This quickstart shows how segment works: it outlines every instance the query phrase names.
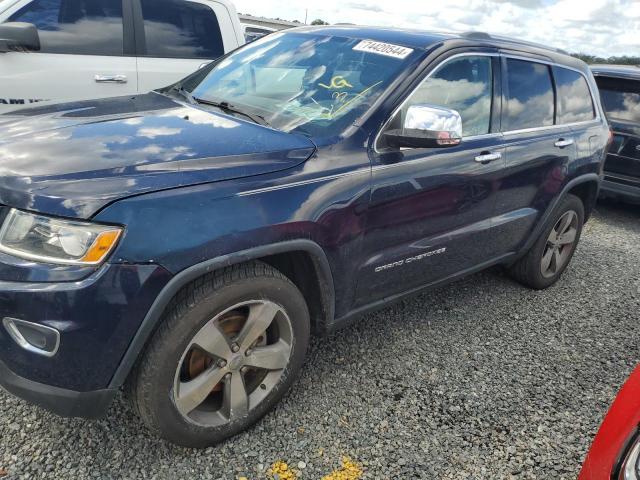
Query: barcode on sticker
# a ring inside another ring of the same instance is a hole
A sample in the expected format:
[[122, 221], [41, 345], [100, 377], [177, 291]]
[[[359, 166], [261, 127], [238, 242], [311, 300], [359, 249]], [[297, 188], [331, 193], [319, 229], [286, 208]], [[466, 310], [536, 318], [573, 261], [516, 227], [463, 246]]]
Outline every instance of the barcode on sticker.
[[372, 53], [386, 56], [400, 59], [404, 59], [412, 53], [413, 49], [397, 45], [369, 40], [363, 40], [354, 47], [353, 50], [358, 51]]

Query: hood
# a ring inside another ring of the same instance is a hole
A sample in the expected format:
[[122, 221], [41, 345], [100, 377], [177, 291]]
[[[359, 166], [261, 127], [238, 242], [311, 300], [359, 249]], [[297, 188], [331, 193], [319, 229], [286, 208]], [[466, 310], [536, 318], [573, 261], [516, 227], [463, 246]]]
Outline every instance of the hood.
[[275, 130], [233, 117], [181, 103], [156, 93], [141, 96], [78, 102], [31, 108], [0, 117], [0, 204], [56, 215], [89, 218], [107, 204], [125, 197], [160, 190], [262, 174], [286, 169], [306, 161], [315, 151], [314, 143], [305, 137]]

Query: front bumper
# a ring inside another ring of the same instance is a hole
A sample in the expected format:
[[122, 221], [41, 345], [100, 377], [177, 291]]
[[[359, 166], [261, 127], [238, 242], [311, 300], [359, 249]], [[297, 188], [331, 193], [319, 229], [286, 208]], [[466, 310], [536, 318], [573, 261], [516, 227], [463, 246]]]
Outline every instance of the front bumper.
[[[52, 327], [60, 332], [60, 343], [57, 353], [52, 357], [46, 357], [26, 350], [17, 344], [0, 322], [0, 385], [11, 393], [63, 416], [97, 417], [106, 410], [116, 392], [108, 386], [148, 310], [171, 276], [164, 268], [156, 265], [131, 265], [107, 264], [84, 279], [67, 282], [28, 282], [8, 281], [6, 276], [0, 275], [0, 320], [8, 317]], [[0, 264], [0, 274], [4, 271]]]
[[11, 394], [63, 417], [79, 417], [93, 419], [103, 417], [118, 391], [109, 389], [86, 392], [78, 392], [44, 384], [32, 381], [13, 373], [4, 363], [0, 362], [0, 386]]

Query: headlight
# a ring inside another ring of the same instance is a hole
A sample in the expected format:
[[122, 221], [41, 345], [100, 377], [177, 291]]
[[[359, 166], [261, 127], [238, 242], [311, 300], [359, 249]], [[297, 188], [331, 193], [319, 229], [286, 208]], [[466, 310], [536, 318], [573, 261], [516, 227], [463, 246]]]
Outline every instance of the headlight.
[[117, 227], [52, 218], [12, 209], [6, 217], [0, 231], [0, 251], [22, 258], [47, 263], [74, 265], [96, 265], [101, 263], [114, 248], [123, 230]]
[[640, 479], [640, 437], [631, 448], [625, 459], [619, 476], [620, 480], [636, 480]]

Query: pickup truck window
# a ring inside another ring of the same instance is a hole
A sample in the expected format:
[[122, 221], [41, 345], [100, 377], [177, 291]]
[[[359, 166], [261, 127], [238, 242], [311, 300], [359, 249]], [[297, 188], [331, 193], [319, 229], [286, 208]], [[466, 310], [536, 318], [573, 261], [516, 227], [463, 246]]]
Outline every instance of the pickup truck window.
[[33, 24], [38, 28], [42, 53], [118, 56], [123, 54], [123, 35], [122, 0], [35, 0], [19, 10], [10, 17], [9, 21], [16, 22], [25, 22]]
[[215, 13], [208, 5], [182, 0], [141, 0], [142, 11], [146, 41], [146, 56], [166, 58], [194, 58], [211, 59], [220, 57], [225, 54], [221, 30]]
[[505, 121], [503, 125], [503, 130], [510, 131], [548, 126], [552, 126], [554, 122], [555, 108], [554, 92], [549, 67], [544, 64], [508, 58], [507, 63], [507, 108]]
[[338, 135], [364, 113], [398, 75], [407, 69], [407, 65], [424, 52], [400, 46], [341, 37], [299, 33], [275, 33], [247, 45], [214, 65], [202, 82], [192, 90], [193, 97], [212, 102], [224, 102], [263, 117], [272, 127], [288, 132], [294, 131], [314, 137], [328, 138]]
[[603, 105], [608, 117], [612, 119], [640, 123], [640, 81], [636, 81], [623, 79], [602, 77], [597, 77], [597, 81]]
[[576, 71], [560, 67], [553, 67], [553, 72], [557, 90], [558, 102], [558, 113], [557, 124], [567, 124], [592, 120], [595, 116], [595, 111], [589, 87], [588, 86], [585, 77]]

